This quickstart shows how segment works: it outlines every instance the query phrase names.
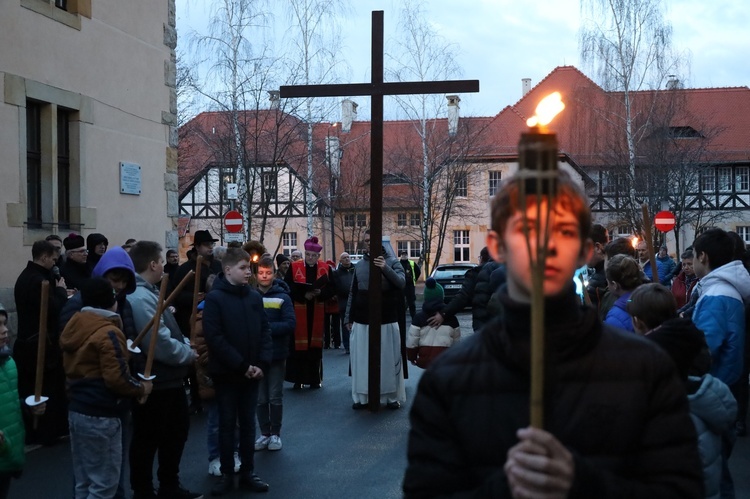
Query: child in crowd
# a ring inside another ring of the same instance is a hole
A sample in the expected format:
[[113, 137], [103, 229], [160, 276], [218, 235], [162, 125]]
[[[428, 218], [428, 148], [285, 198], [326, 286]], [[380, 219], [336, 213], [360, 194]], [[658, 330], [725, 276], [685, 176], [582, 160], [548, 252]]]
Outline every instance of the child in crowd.
[[263, 306], [263, 301], [259, 293], [247, 285], [251, 274], [250, 255], [241, 248], [229, 248], [222, 261], [223, 273], [216, 280], [210, 293], [206, 295], [203, 316], [203, 327], [209, 355], [208, 369], [214, 383], [219, 414], [219, 449], [222, 474], [212, 489], [212, 495], [224, 495], [234, 489], [234, 470], [235, 428], [239, 422], [240, 486], [253, 492], [266, 492], [270, 487], [254, 473], [255, 416], [257, 405], [259, 382], [268, 371], [272, 358], [272, 344], [270, 328]]
[[60, 339], [68, 387], [70, 436], [76, 499], [86, 499], [90, 497], [114, 497], [120, 478], [123, 458], [122, 423], [123, 416], [129, 409], [129, 398], [137, 398], [142, 404], [152, 389], [151, 381], [140, 381], [132, 376], [128, 367], [129, 356], [125, 336], [122, 331], [122, 322], [117, 312], [116, 292], [108, 279], [101, 277], [96, 277], [83, 281], [80, 285], [81, 300], [83, 308], [72, 317], [62, 332]]
[[412, 321], [406, 341], [407, 357], [411, 363], [420, 367], [426, 369], [438, 355], [460, 340], [461, 332], [458, 320], [454, 315], [447, 315], [438, 327], [433, 327], [428, 324], [428, 319], [444, 309], [444, 291], [441, 285], [432, 278], [428, 278], [425, 282], [422, 310], [416, 314]]
[[[0, 302], [0, 499], [6, 499], [9, 491], [11, 479], [20, 476], [25, 459], [24, 449], [25, 431], [17, 385], [17, 372], [15, 363], [12, 357], [9, 345], [8, 314], [4, 306]], [[31, 413], [35, 415], [42, 415], [47, 405], [43, 403], [31, 408]]]
[[630, 315], [628, 314], [626, 305], [631, 294], [637, 287], [643, 283], [642, 272], [637, 262], [633, 259], [624, 255], [617, 255], [607, 261], [605, 269], [609, 291], [617, 298], [612, 307], [605, 318], [604, 323], [623, 329], [630, 332], [634, 331]]
[[255, 442], [255, 450], [279, 451], [282, 447], [280, 432], [282, 423], [283, 403], [283, 387], [286, 359], [289, 352], [289, 340], [296, 326], [296, 317], [289, 287], [282, 279], [275, 278], [273, 259], [269, 256], [260, 258], [256, 278], [258, 289], [263, 298], [264, 309], [269, 323], [273, 346], [272, 360], [269, 368], [260, 382], [257, 411], [257, 418], [261, 434]]
[[[492, 202], [487, 246], [494, 260], [504, 259], [507, 266], [507, 283], [499, 292], [503, 312], [478, 332], [442, 353], [423, 374], [411, 409], [407, 467], [403, 485], [406, 498], [446, 496], [485, 497], [659, 497], [702, 498], [704, 490], [695, 433], [681, 381], [664, 351], [644, 339], [600, 323], [595, 308], [581, 305], [572, 280], [574, 272], [592, 256], [590, 204], [578, 184], [562, 170], [557, 176], [557, 193], [529, 195], [523, 205], [519, 179], [511, 177], [501, 186]], [[536, 248], [528, 243], [537, 221], [549, 236], [544, 269], [544, 326], [546, 334], [544, 428], [530, 427], [530, 325], [532, 317], [532, 280], [530, 260]]]
[[655, 342], [667, 352], [675, 363], [681, 378], [686, 384], [691, 415], [698, 435], [698, 444], [703, 465], [705, 493], [706, 498], [719, 498], [722, 472], [722, 436], [733, 426], [737, 409], [737, 404], [727, 385], [709, 374], [710, 356], [703, 333], [695, 327], [690, 319], [677, 317], [677, 304], [669, 289], [659, 284], [652, 283], [641, 286], [632, 293], [628, 307], [636, 332]]

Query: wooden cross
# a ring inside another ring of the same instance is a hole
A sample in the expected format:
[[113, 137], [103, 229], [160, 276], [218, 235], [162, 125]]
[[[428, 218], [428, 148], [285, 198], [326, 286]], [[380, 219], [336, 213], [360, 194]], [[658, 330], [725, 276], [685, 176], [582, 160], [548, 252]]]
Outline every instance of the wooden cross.
[[479, 80], [466, 80], [415, 82], [401, 82], [383, 83], [384, 58], [383, 11], [372, 11], [371, 83], [280, 86], [280, 96], [285, 98], [298, 97], [324, 97], [371, 96], [371, 172], [370, 191], [371, 197], [370, 214], [371, 218], [370, 229], [370, 269], [368, 289], [373, 292], [369, 294], [369, 313], [368, 406], [371, 411], [379, 411], [380, 391], [381, 336], [381, 295], [376, 291], [381, 289], [381, 274], [371, 261], [381, 255], [382, 228], [383, 144], [383, 95], [438, 94], [468, 92], [479, 92]]

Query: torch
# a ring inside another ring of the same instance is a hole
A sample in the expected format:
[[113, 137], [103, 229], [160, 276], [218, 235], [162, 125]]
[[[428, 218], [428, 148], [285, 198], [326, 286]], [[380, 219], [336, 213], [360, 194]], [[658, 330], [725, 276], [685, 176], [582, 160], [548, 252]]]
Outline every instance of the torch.
[[544, 364], [545, 360], [544, 299], [544, 276], [551, 224], [550, 217], [557, 192], [557, 182], [558, 174], [557, 161], [558, 151], [556, 135], [545, 127], [564, 108], [559, 91], [544, 98], [536, 108], [536, 115], [527, 121], [530, 130], [521, 134], [518, 148], [519, 152], [519, 168], [516, 178], [518, 183], [519, 209], [523, 215], [523, 224], [529, 258], [532, 284], [531, 314], [530, 417], [531, 426], [542, 429], [544, 420]]
[[[46, 356], [47, 330], [48, 305], [49, 297], [49, 281], [45, 280], [41, 284], [39, 326], [37, 352], [34, 395], [29, 396], [24, 400], [28, 406], [33, 407], [46, 402], [49, 398], [42, 395], [45, 362]], [[36, 429], [38, 425], [38, 416], [35, 415], [33, 419], [33, 428]]]

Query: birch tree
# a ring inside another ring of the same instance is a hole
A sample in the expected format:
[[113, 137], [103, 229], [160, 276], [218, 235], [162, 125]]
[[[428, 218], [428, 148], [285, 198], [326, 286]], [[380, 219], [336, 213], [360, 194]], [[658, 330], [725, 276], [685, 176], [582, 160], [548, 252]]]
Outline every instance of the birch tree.
[[[640, 229], [642, 225], [639, 195], [637, 191], [638, 146], [648, 135], [661, 90], [670, 75], [679, 75], [683, 60], [672, 51], [672, 25], [664, 19], [663, 4], [660, 0], [580, 0], [583, 20], [580, 32], [580, 52], [583, 63], [595, 76], [597, 83], [605, 90], [610, 101], [606, 110], [602, 110], [602, 118], [608, 121], [619, 133], [623, 148], [618, 163], [624, 164], [627, 181], [628, 201], [626, 217], [635, 229]], [[636, 102], [640, 99], [651, 99], [647, 102]], [[641, 93], [642, 89], [655, 92]]]

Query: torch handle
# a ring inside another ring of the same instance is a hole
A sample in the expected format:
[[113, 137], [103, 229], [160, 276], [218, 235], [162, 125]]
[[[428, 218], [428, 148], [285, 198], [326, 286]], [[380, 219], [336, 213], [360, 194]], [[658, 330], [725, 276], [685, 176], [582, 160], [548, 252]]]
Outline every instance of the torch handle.
[[144, 378], [149, 378], [151, 375], [158, 333], [161, 320], [162, 309], [161, 304], [164, 300], [168, 283], [168, 279], [162, 279], [159, 296], [156, 309], [152, 331], [152, 335], [150, 339], [149, 346], [144, 373]]
[[643, 221], [644, 237], [647, 247], [652, 275], [652, 281], [655, 283], [659, 283], [658, 269], [657, 269], [651, 229], [651, 220], [649, 214], [648, 206], [644, 203], [642, 206], [642, 215]]
[[196, 266], [192, 306], [190, 318], [190, 330], [189, 332], [191, 345], [195, 335], [195, 326], [197, 319], [197, 309], [200, 302], [199, 298], [201, 281], [201, 277], [203, 262], [203, 255], [198, 255], [196, 262]]

